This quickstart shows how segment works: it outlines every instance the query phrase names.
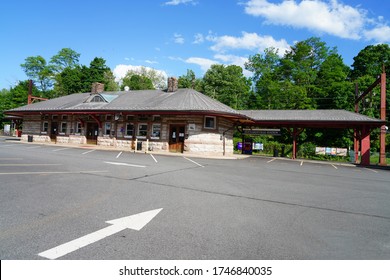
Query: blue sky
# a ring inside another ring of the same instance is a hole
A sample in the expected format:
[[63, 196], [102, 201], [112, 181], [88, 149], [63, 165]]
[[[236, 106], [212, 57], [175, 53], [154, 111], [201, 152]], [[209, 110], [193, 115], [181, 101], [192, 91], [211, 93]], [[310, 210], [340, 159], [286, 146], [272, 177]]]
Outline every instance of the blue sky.
[[160, 70], [170, 77], [184, 75], [187, 69], [192, 69], [200, 78], [213, 63], [243, 65], [249, 56], [263, 52], [266, 47], [278, 47], [281, 54], [296, 42], [315, 36], [320, 37], [330, 47], [336, 47], [347, 65], [352, 65], [354, 56], [366, 46], [381, 43], [390, 43], [390, 1], [386, 0], [112, 0], [108, 1], [98, 0], [3, 0], [0, 4], [0, 89], [12, 86], [19, 80], [27, 79], [20, 65], [29, 56], [42, 55], [47, 61], [62, 48], [70, 48], [81, 54], [80, 63], [88, 66], [93, 57], [103, 57], [119, 79], [128, 69], [143, 66]]

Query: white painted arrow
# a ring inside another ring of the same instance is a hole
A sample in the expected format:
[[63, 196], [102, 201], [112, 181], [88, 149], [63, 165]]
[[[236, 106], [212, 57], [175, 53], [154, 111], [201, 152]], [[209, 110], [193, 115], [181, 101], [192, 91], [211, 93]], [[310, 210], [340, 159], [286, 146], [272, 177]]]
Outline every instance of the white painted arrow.
[[163, 208], [161, 208], [125, 217], [105, 222], [112, 225], [102, 229], [74, 240], [58, 246], [38, 254], [40, 256], [49, 259], [56, 259], [67, 254], [77, 250], [88, 245], [98, 241], [104, 238], [119, 232], [125, 229], [131, 229], [139, 231], [155, 217]]

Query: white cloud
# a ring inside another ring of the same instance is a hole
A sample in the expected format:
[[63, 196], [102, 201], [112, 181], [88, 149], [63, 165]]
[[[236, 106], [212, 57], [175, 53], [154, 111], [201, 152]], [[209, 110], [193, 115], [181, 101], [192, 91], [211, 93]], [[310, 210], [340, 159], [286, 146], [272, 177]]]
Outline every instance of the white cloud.
[[152, 64], [158, 64], [158, 62], [157, 61], [145, 60], [145, 63]]
[[329, 34], [343, 38], [356, 39], [360, 39], [362, 30], [366, 21], [366, 11], [362, 9], [356, 8], [340, 3], [336, 0], [325, 1], [321, 0], [303, 0], [298, 3], [294, 0], [284, 0], [283, 2], [276, 4], [268, 2], [268, 0], [250, 0], [246, 5], [245, 9], [246, 13], [255, 16], [260, 16], [265, 18], [267, 24], [283, 25], [301, 28], [306, 28], [317, 32]]
[[211, 66], [211, 65], [215, 64], [219, 64], [219, 62], [217, 61], [205, 58], [195, 57], [191, 57], [185, 60], [186, 63], [199, 65], [202, 71], [206, 72]]
[[204, 36], [202, 35], [204, 34], [198, 33], [194, 35], [194, 39], [193, 44], [200, 44], [204, 42], [205, 40]]
[[165, 2], [164, 5], [168, 5], [175, 6], [182, 4], [189, 4], [196, 5], [197, 3], [196, 1], [192, 0], [170, 0], [172, 1]]
[[175, 32], [174, 37], [173, 39], [175, 43], [180, 44], [184, 44], [184, 39], [181, 34], [176, 33]]
[[374, 28], [370, 30], [365, 30], [364, 33], [366, 39], [369, 40], [373, 40], [380, 43], [386, 43], [390, 42], [390, 27], [385, 25], [381, 26], [379, 26]]
[[279, 54], [283, 55], [286, 50], [290, 47], [285, 39], [277, 40], [270, 36], [263, 36], [253, 33], [242, 32], [242, 37], [227, 36], [227, 35], [219, 37], [214, 37], [213, 40], [216, 43], [210, 48], [214, 51], [219, 52], [223, 52], [229, 49], [245, 49], [255, 51], [262, 51], [267, 48], [273, 47], [279, 50]]

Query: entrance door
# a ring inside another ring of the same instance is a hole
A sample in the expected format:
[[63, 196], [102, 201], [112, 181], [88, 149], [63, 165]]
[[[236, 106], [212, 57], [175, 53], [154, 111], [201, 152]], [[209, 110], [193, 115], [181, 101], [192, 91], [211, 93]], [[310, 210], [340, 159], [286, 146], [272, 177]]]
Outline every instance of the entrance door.
[[58, 133], [58, 123], [56, 122], [52, 122], [51, 125], [51, 136], [50, 134], [51, 139], [56, 139], [56, 137]]
[[97, 144], [97, 138], [99, 130], [98, 124], [96, 123], [87, 123], [87, 132], [86, 139], [87, 137], [87, 142], [93, 144]]
[[169, 144], [169, 151], [172, 152], [176, 152], [183, 153], [184, 149], [185, 129], [185, 125], [170, 125]]

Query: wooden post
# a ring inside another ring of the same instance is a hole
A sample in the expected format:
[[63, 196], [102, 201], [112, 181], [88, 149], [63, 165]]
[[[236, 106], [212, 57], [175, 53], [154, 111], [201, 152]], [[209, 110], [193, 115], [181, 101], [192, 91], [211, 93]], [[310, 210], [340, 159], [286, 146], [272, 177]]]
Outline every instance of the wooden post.
[[370, 129], [368, 126], [364, 126], [362, 127], [361, 140], [361, 165], [367, 166], [370, 165]]
[[[380, 113], [380, 117], [382, 121], [386, 121], [386, 75], [385, 70], [383, 65], [383, 72], [381, 75], [381, 88], [380, 86], [381, 94]], [[387, 166], [386, 159], [386, 153], [385, 149], [386, 143], [386, 126], [382, 124], [380, 134], [380, 149], [379, 164], [383, 166]]]

